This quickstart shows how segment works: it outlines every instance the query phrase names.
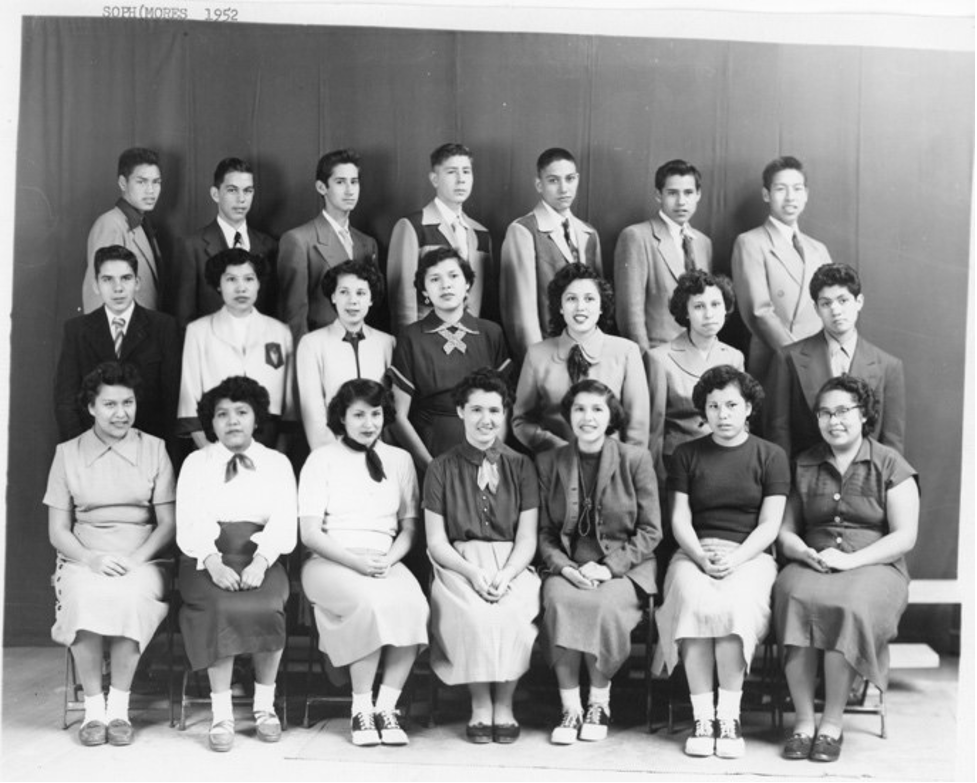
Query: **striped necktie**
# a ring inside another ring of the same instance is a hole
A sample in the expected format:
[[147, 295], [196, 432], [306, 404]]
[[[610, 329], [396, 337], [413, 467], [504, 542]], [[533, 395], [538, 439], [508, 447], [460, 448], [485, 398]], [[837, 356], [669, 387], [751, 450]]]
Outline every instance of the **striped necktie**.
[[121, 357], [122, 344], [125, 334], [125, 328], [126, 320], [120, 317], [116, 317], [112, 319], [114, 349], [117, 358]]

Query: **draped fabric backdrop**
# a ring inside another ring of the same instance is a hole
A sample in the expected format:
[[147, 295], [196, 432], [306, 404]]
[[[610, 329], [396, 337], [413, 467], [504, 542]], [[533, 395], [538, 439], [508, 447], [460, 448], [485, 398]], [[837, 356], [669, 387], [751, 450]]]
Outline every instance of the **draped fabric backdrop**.
[[231, 154], [251, 160], [256, 167], [257, 195], [249, 222], [275, 236], [311, 218], [318, 208], [313, 183], [316, 160], [326, 150], [351, 145], [363, 155], [362, 196], [352, 222], [386, 246], [395, 220], [429, 200], [428, 155], [441, 142], [459, 140], [475, 151], [475, 186], [467, 211], [489, 227], [498, 251], [508, 222], [532, 208], [535, 157], [547, 146], [565, 146], [577, 154], [582, 176], [575, 212], [598, 227], [608, 268], [619, 231], [651, 213], [654, 168], [675, 156], [693, 161], [704, 174], [703, 198], [693, 223], [713, 238], [719, 268], [727, 271], [733, 238], [765, 219], [759, 172], [776, 154], [796, 154], [809, 170], [810, 201], [802, 222], [804, 230], [827, 244], [834, 259], [855, 265], [862, 275], [867, 302], [859, 321], [862, 335], [905, 361], [909, 403], [907, 456], [922, 474], [922, 530], [910, 563], [914, 577], [954, 578], [956, 569], [970, 200], [974, 129], [974, 54], [849, 47], [577, 36], [29, 17], [24, 22], [12, 327], [5, 640], [9, 645], [47, 640], [55, 605], [49, 581], [55, 556], [47, 540], [43, 491], [56, 440], [52, 387], [63, 321], [79, 312], [87, 232], [95, 218], [117, 199], [116, 158], [127, 146], [148, 146], [161, 152], [164, 186], [155, 214], [165, 252], [176, 237], [204, 225], [215, 214], [208, 190], [216, 161]]

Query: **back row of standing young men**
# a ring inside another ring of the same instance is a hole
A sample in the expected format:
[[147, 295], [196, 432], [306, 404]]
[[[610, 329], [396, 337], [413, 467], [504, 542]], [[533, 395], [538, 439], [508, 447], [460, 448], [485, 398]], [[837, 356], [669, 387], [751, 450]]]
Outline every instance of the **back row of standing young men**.
[[[214, 221], [181, 240], [171, 266], [161, 256], [149, 215], [155, 207], [162, 183], [159, 159], [153, 151], [134, 147], [120, 155], [118, 173], [119, 201], [95, 221], [88, 238], [88, 266], [81, 296], [86, 314], [105, 305], [92, 271], [95, 250], [108, 245], [123, 245], [137, 254], [140, 272], [136, 302], [147, 309], [171, 312], [181, 326], [221, 308], [221, 298], [204, 280], [205, 260], [225, 248], [240, 247], [265, 258], [275, 272], [263, 285], [256, 309], [279, 318], [290, 327], [296, 345], [303, 334], [331, 323], [337, 316], [320, 285], [327, 269], [351, 258], [378, 262], [377, 242], [349, 224], [360, 195], [360, 159], [350, 149], [326, 153], [317, 164], [315, 186], [324, 207], [313, 219], [285, 233], [279, 242], [247, 225], [255, 191], [254, 170], [241, 159], [227, 158], [218, 164], [210, 194], [218, 209]], [[463, 211], [473, 185], [473, 155], [461, 144], [443, 144], [432, 153], [429, 179], [436, 196], [422, 209], [397, 221], [390, 239], [386, 270], [392, 332], [397, 333], [430, 311], [413, 288], [418, 259], [434, 246], [453, 246], [477, 274], [468, 299], [471, 313], [501, 321], [514, 359], [521, 361], [528, 346], [544, 338], [549, 318], [546, 288], [558, 269], [568, 263], [584, 263], [605, 274], [597, 230], [571, 213], [581, 176], [571, 152], [550, 148], [538, 158], [535, 185], [541, 199], [531, 212], [508, 225], [497, 270], [488, 229]], [[886, 388], [903, 420], [902, 363], [858, 337], [855, 324], [864, 299], [859, 291], [831, 292], [824, 308], [846, 311], [833, 318], [807, 291], [815, 269], [832, 261], [824, 244], [801, 232], [797, 224], [809, 198], [805, 171], [796, 157], [777, 157], [764, 168], [762, 196], [770, 209], [766, 223], [737, 237], [731, 260], [739, 313], [751, 333], [747, 370], [767, 386], [779, 384], [778, 394], [807, 396], [840, 367]], [[617, 324], [622, 335], [636, 342], [645, 356], [652, 348], [671, 341], [682, 331], [667, 309], [679, 275], [695, 268], [712, 271], [712, 240], [690, 225], [701, 196], [701, 175], [692, 164], [675, 159], [659, 167], [654, 178], [658, 210], [647, 220], [623, 229], [613, 253]], [[889, 437], [890, 445], [902, 450], [902, 423]], [[801, 350], [782, 351], [796, 342]]]

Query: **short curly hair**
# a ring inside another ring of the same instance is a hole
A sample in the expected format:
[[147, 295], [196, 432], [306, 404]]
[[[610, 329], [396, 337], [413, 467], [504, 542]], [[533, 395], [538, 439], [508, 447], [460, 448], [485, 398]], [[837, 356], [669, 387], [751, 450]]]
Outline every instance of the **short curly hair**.
[[425, 294], [425, 277], [428, 270], [442, 262], [451, 259], [456, 260], [462, 272], [469, 287], [473, 284], [475, 277], [475, 272], [467, 260], [463, 259], [455, 248], [443, 246], [434, 248], [426, 252], [420, 259], [414, 278], [414, 286], [419, 296], [423, 298]]
[[830, 379], [818, 390], [812, 410], [817, 411], [821, 406], [821, 400], [828, 393], [832, 391], [840, 391], [850, 394], [862, 411], [864, 419], [862, 430], [862, 435], [867, 436], [873, 431], [879, 419], [880, 413], [880, 406], [877, 396], [869, 384], [864, 380], [856, 376], [845, 374]]
[[327, 301], [330, 301], [337, 288], [339, 277], [345, 275], [355, 276], [367, 282], [371, 293], [372, 305], [377, 305], [382, 299], [384, 292], [384, 286], [383, 279], [375, 264], [368, 260], [362, 259], [350, 259], [334, 267], [330, 267], [326, 272], [322, 280], [321, 289]]
[[565, 421], [570, 425], [572, 407], [577, 395], [584, 393], [598, 395], [604, 398], [610, 413], [610, 419], [605, 434], [609, 435], [626, 430], [628, 422], [628, 414], [614, 392], [605, 384], [595, 379], [585, 378], [572, 385], [562, 399], [560, 405], [560, 411]]
[[130, 389], [135, 393], [137, 404], [141, 396], [143, 382], [137, 367], [131, 363], [110, 361], [100, 363], [82, 379], [77, 397], [78, 406], [85, 409], [94, 402], [103, 386], [122, 386]]
[[693, 296], [703, 294], [708, 287], [717, 287], [723, 296], [727, 316], [733, 311], [735, 304], [735, 296], [732, 281], [727, 276], [720, 274], [713, 274], [699, 269], [682, 274], [677, 280], [676, 287], [669, 300], [668, 305], [669, 310], [673, 317], [679, 325], [687, 329], [691, 326], [688, 311], [688, 302]]
[[500, 395], [505, 410], [510, 410], [514, 401], [514, 396], [511, 388], [505, 377], [496, 370], [486, 367], [475, 369], [454, 386], [451, 392], [452, 401], [456, 408], [464, 408], [473, 392], [478, 391], [494, 392]]
[[560, 269], [548, 285], [547, 292], [550, 315], [549, 320], [549, 336], [554, 337], [560, 335], [566, 327], [566, 322], [561, 312], [562, 296], [571, 283], [577, 280], [592, 280], [599, 294], [601, 307], [601, 314], [598, 320], [598, 327], [607, 332], [613, 328], [614, 320], [614, 294], [611, 285], [594, 270], [585, 264], [579, 263], [570, 263]]
[[764, 400], [764, 392], [761, 385], [748, 373], [738, 370], [730, 365], [718, 365], [705, 371], [694, 386], [692, 398], [694, 408], [704, 419], [707, 396], [714, 391], [720, 390], [732, 385], [737, 387], [744, 399], [751, 405], [752, 409], [750, 420], [755, 420]]
[[343, 437], [346, 433], [344, 420], [347, 411], [356, 401], [361, 401], [372, 407], [381, 407], [383, 412], [384, 428], [393, 422], [396, 412], [392, 396], [383, 384], [371, 379], [358, 378], [349, 380], [342, 384], [327, 406], [327, 427], [338, 437]]
[[243, 376], [230, 376], [203, 394], [197, 405], [197, 416], [203, 431], [209, 441], [216, 441], [216, 435], [213, 429], [213, 421], [217, 405], [222, 400], [247, 403], [251, 408], [255, 417], [255, 433], [260, 432], [262, 426], [269, 418], [270, 399], [268, 391], [254, 379]]
[[251, 265], [260, 283], [263, 284], [269, 268], [263, 256], [251, 253], [241, 248], [228, 248], [207, 259], [204, 270], [205, 282], [219, 292], [221, 278], [228, 266], [239, 266], [247, 264]]
[[860, 296], [862, 289], [860, 280], [857, 270], [847, 264], [841, 263], [831, 263], [820, 266], [814, 273], [809, 284], [809, 294], [816, 303], [821, 292], [824, 288], [836, 286], [846, 288], [855, 297]]

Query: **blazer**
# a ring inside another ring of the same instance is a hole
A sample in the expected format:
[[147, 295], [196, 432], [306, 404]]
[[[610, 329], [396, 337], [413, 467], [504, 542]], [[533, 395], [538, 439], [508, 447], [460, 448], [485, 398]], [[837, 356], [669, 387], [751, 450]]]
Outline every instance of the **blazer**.
[[243, 353], [237, 346], [230, 314], [223, 308], [190, 323], [186, 330], [182, 362], [182, 373], [178, 407], [177, 434], [186, 435], [202, 429], [196, 410], [203, 393], [230, 376], [243, 375], [259, 382], [270, 393], [269, 415], [289, 421], [295, 421], [294, 390], [294, 354], [291, 333], [280, 321], [255, 311]]
[[[828, 344], [823, 331], [782, 349], [771, 364], [765, 433], [769, 440], [780, 445], [791, 458], [822, 441], [818, 424], [813, 409], [817, 393], [823, 384], [832, 377]], [[902, 453], [904, 449], [906, 411], [905, 379], [902, 361], [880, 349], [859, 334], [848, 374], [864, 379], [874, 391], [880, 406], [878, 422], [870, 434], [876, 440]]]
[[[280, 239], [277, 264], [278, 294], [278, 308], [267, 312], [277, 312], [279, 319], [290, 327], [295, 345], [304, 334], [333, 322], [337, 316], [332, 304], [323, 294], [321, 284], [327, 270], [350, 259], [340, 238], [321, 211], [314, 219], [286, 232]], [[376, 240], [350, 226], [354, 260], [366, 260], [378, 267], [378, 253]]]
[[[561, 400], [571, 385], [567, 362], [571, 348], [575, 343], [565, 332], [529, 347], [519, 376], [512, 418], [512, 430], [517, 439], [535, 453], [566, 445], [573, 437], [569, 424], [563, 418], [560, 409]], [[649, 431], [649, 397], [646, 373], [637, 346], [624, 338], [607, 335], [597, 329], [581, 347], [591, 366], [588, 377], [601, 381], [612, 389], [629, 415], [629, 425], [620, 437], [630, 443], [647, 448]]]
[[[143, 383], [136, 411], [135, 426], [142, 431], [165, 440], [173, 438], [180, 384], [181, 346], [181, 332], [172, 316], [145, 308], [137, 304], [134, 308], [121, 347], [121, 354], [117, 359], [136, 365]], [[55, 413], [61, 441], [70, 440], [91, 427], [92, 420], [86, 409], [77, 404], [77, 395], [83, 378], [101, 362], [117, 360], [110, 326], [104, 308], [65, 321], [62, 343], [55, 378]]]
[[731, 261], [734, 287], [739, 311], [744, 322], [752, 334], [747, 361], [747, 371], [762, 383], [766, 383], [766, 375], [773, 356], [779, 349], [818, 332], [822, 325], [808, 290], [814, 271], [831, 260], [825, 245], [804, 234], [800, 234], [804, 255], [803, 261], [791, 244], [769, 218], [763, 225], [738, 236], [735, 242]]
[[650, 442], [655, 468], [661, 479], [665, 479], [663, 457], [672, 454], [679, 444], [710, 433], [710, 429], [692, 403], [692, 392], [701, 375], [711, 367], [728, 364], [742, 371], [744, 367], [744, 357], [740, 351], [718, 340], [707, 358], [703, 358], [699, 350], [692, 344], [686, 330], [669, 343], [656, 347], [647, 354], [651, 408]]
[[[684, 257], [677, 247], [664, 220], [656, 213], [650, 220], [626, 227], [619, 235], [614, 254], [614, 274], [616, 301], [616, 319], [621, 335], [637, 343], [643, 354], [678, 337], [684, 331], [669, 311], [668, 302], [676, 287], [677, 280], [685, 271]], [[712, 272], [712, 242], [708, 236], [690, 226], [696, 268]]]
[[[656, 592], [656, 562], [654, 551], [662, 537], [658, 485], [648, 450], [607, 438], [601, 453], [596, 486], [596, 525], [597, 541], [604, 555], [601, 561], [615, 577], [627, 576], [649, 595]], [[539, 531], [539, 554], [549, 574], [558, 575], [564, 566], [576, 566], [570, 555], [581, 506], [577, 450], [574, 444], [538, 455], [537, 468], [540, 486]]]
[[150, 310], [161, 310], [163, 289], [162, 270], [157, 269], [156, 260], [150, 240], [142, 226], [132, 229], [125, 214], [119, 207], [115, 207], [98, 217], [90, 230], [87, 241], [87, 264], [82, 286], [82, 312], [89, 313], [102, 308], [104, 304], [95, 288], [94, 259], [96, 251], [102, 247], [113, 245], [121, 245], [133, 252], [138, 260], [138, 275], [141, 284], [135, 296], [136, 303]]
[[[513, 357], [521, 362], [529, 346], [542, 340], [549, 332], [549, 308], [547, 287], [558, 271], [573, 260], [572, 254], [565, 240], [562, 225], [553, 212], [540, 202], [532, 212], [510, 223], [501, 249], [500, 282], [500, 302], [501, 320]], [[578, 249], [581, 262], [603, 275], [599, 236], [594, 227], [572, 216], [571, 225], [580, 245]]]
[[[173, 313], [181, 327], [185, 329], [188, 323], [200, 317], [214, 313], [223, 306], [223, 301], [218, 291], [210, 286], [205, 279], [205, 266], [209, 258], [228, 248], [224, 234], [215, 219], [200, 230], [182, 239], [178, 246], [177, 255], [174, 261], [171, 287], [174, 292]], [[271, 237], [248, 226], [247, 232], [252, 254], [263, 257], [268, 266], [267, 275], [262, 279], [256, 305], [259, 312], [270, 313], [275, 312], [276, 296], [275, 266], [278, 242]]]
[[[387, 286], [391, 315], [391, 329], [397, 337], [406, 326], [425, 317], [431, 310], [430, 306], [423, 303], [414, 286], [414, 279], [421, 255], [435, 247], [457, 247], [457, 240], [451, 226], [443, 221], [440, 211], [432, 199], [422, 210], [397, 220], [391, 236], [387, 261]], [[468, 225], [467, 258], [476, 276], [468, 295], [467, 308], [472, 315], [491, 318], [497, 273], [493, 263], [491, 238], [488, 229], [463, 212]]]

